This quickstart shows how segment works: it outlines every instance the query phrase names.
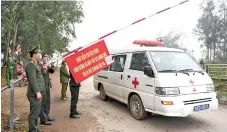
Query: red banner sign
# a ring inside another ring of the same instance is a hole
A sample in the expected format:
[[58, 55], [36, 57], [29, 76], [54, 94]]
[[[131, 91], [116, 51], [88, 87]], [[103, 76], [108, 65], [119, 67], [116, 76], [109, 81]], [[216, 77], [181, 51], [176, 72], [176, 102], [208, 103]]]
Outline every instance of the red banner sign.
[[102, 40], [78, 52], [66, 58], [65, 60], [76, 82], [79, 83], [93, 75], [100, 71], [104, 69], [113, 63], [113, 62], [109, 55], [110, 55], [104, 40]]

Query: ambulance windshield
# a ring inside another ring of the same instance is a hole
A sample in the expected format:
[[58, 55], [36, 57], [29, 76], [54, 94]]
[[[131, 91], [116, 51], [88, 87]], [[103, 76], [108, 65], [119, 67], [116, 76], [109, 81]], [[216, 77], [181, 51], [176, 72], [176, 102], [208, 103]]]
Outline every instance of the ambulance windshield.
[[186, 53], [182, 52], [174, 52], [160, 51], [156, 52], [152, 51], [153, 52], [150, 52], [152, 59], [158, 72], [162, 72], [165, 71], [167, 72], [185, 70], [190, 69], [192, 71], [203, 71], [199, 65]]

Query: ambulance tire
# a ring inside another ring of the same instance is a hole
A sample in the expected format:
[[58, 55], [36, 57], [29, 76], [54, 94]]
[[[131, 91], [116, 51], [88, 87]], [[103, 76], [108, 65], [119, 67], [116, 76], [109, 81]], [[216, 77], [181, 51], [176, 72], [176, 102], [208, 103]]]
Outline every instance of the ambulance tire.
[[105, 92], [103, 85], [101, 83], [100, 87], [99, 92], [100, 90], [100, 99], [104, 101], [107, 101], [108, 99], [108, 97]]
[[149, 113], [145, 111], [143, 104], [140, 98], [137, 94], [135, 94], [131, 96], [129, 104], [130, 108], [131, 115], [134, 116], [132, 117], [138, 120], [142, 120], [146, 118], [148, 114]]

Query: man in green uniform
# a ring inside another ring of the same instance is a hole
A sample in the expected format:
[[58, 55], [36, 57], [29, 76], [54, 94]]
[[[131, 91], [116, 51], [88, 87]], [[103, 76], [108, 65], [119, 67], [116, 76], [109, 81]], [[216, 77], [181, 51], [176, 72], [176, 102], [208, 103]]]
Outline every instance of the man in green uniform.
[[15, 70], [15, 67], [16, 65], [12, 57], [13, 56], [10, 56], [8, 62], [7, 60], [6, 69], [6, 82], [8, 86], [10, 84], [10, 80], [13, 79], [15, 72], [14, 74]]
[[42, 93], [45, 93], [45, 83], [43, 77], [41, 73], [40, 67], [37, 62], [37, 61], [41, 59], [41, 55], [40, 52], [41, 52], [37, 46], [27, 53], [30, 53], [30, 57], [32, 58], [32, 61], [31, 61], [27, 64], [25, 69], [28, 82], [27, 95], [30, 105], [29, 124], [29, 132], [42, 132], [38, 127], [38, 120], [41, 109], [42, 101]]
[[69, 81], [71, 96], [71, 101], [70, 114], [70, 118], [80, 118], [80, 114], [77, 110], [77, 106], [79, 95], [79, 90], [81, 86], [81, 84], [76, 82], [73, 77], [70, 71], [70, 83]]
[[49, 76], [50, 67], [51, 69], [52, 67], [47, 66], [47, 59], [48, 55], [47, 54], [43, 54], [43, 57], [40, 63], [43, 63], [39, 65], [41, 65], [41, 70], [45, 83], [45, 88], [46, 92], [45, 96], [44, 94], [45, 98], [43, 98], [41, 110], [40, 117], [41, 124], [46, 125], [51, 125], [52, 123], [48, 121], [53, 121], [56, 119], [52, 119], [49, 117], [50, 107], [50, 99], [51, 101], [50, 92], [50, 85], [51, 87], [50, 82], [51, 84]]
[[64, 61], [62, 61], [62, 64], [60, 70], [60, 82], [62, 85], [61, 95], [61, 99], [64, 100], [66, 99], [66, 93], [68, 85], [69, 79], [70, 76], [68, 71], [66, 67], [66, 62]]
[[14, 69], [13, 73], [14, 71], [13, 75], [13, 78], [17, 79], [17, 71], [16, 73], [17, 67], [17, 61], [18, 60], [14, 59], [14, 64], [15, 62]]
[[[71, 102], [70, 109], [70, 113], [69, 117], [72, 118], [80, 118], [80, 114], [77, 110], [77, 106], [79, 95], [79, 90], [81, 86], [81, 84], [76, 82], [73, 77], [72, 73], [69, 71], [70, 75], [70, 81], [69, 83], [71, 95]], [[74, 50], [74, 52], [76, 52], [83, 47], [80, 47]]]

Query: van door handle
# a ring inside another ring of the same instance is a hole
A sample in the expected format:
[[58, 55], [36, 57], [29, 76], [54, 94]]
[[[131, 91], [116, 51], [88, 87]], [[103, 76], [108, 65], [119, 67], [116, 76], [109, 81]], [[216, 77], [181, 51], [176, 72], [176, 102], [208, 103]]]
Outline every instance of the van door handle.
[[130, 78], [130, 75], [126, 76], [129, 78]]
[[147, 84], [146, 85], [146, 86], [153, 87], [153, 85]]
[[121, 81], [123, 79], [123, 75], [121, 75]]
[[102, 76], [98, 75], [99, 78], [108, 79], [108, 77], [104, 76]]

